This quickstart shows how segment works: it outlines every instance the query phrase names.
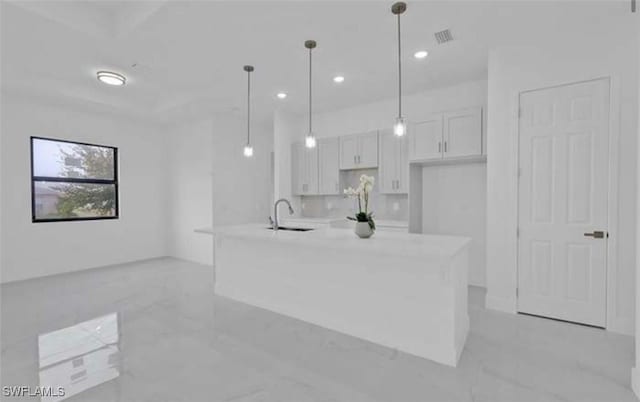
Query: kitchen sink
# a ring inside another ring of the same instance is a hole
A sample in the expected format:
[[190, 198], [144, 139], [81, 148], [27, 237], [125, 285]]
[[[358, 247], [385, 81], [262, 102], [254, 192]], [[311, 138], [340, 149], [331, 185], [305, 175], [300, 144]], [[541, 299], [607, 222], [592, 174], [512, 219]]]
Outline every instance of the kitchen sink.
[[[293, 227], [279, 226], [278, 229], [279, 230], [291, 231], [304, 232], [315, 230], [313, 228], [309, 228]], [[273, 227], [269, 227], [266, 229], [273, 230]]]

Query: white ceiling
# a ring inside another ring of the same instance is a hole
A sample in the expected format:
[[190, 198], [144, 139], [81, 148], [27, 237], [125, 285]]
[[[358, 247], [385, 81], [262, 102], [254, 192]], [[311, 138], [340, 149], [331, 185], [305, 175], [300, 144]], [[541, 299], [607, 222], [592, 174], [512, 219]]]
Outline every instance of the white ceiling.
[[[307, 105], [307, 52], [303, 45], [306, 39], [317, 39], [318, 47], [314, 52], [314, 103], [316, 111], [324, 111], [394, 97], [397, 91], [396, 24], [390, 9], [391, 1], [254, 1], [3, 1], [1, 5], [2, 90], [30, 94], [167, 120], [202, 113], [244, 113], [246, 75], [241, 66], [252, 63], [256, 69], [252, 76], [254, 110], [260, 117], [270, 116], [276, 107], [298, 113], [305, 112]], [[552, 39], [557, 35], [581, 35], [584, 29], [603, 30], [632, 20], [628, 1], [471, 1], [410, 1], [403, 17], [404, 91], [410, 93], [486, 77], [488, 48], [499, 45]], [[125, 87], [108, 87], [95, 80], [95, 72], [102, 69], [114, 70], [126, 75], [129, 81]], [[451, 28], [454, 42], [437, 46], [433, 33], [446, 28]], [[426, 60], [418, 61], [411, 56], [418, 49], [427, 49], [430, 53]], [[331, 78], [338, 73], [345, 75], [346, 81], [339, 86]], [[284, 102], [274, 98], [280, 89], [290, 94]]]

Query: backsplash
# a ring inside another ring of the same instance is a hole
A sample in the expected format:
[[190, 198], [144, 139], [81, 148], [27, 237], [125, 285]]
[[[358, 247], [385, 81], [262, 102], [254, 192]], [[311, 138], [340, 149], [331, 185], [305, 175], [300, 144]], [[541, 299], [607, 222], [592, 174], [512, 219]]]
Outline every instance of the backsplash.
[[[374, 216], [378, 219], [408, 221], [408, 196], [405, 194], [382, 194], [378, 193], [378, 169], [362, 169], [341, 172], [341, 189], [343, 190], [351, 186], [355, 188], [358, 186], [361, 174], [365, 174], [376, 178], [376, 184], [370, 196], [369, 205], [369, 210], [374, 211]], [[354, 215], [357, 209], [357, 200], [340, 195], [329, 195], [327, 196], [303, 196], [301, 201], [302, 209], [302, 216], [312, 218], [343, 218]]]

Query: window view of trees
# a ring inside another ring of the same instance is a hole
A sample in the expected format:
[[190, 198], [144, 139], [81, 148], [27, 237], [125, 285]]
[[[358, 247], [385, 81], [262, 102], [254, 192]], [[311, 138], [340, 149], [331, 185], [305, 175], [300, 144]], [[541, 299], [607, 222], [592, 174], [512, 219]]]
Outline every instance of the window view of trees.
[[36, 138], [32, 138], [34, 197], [33, 221], [112, 218], [117, 216], [116, 148]]

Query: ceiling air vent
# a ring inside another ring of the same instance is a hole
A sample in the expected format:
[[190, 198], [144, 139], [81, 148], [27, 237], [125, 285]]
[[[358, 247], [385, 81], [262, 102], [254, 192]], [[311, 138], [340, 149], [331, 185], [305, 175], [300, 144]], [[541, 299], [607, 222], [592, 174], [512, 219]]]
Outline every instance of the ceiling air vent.
[[449, 29], [445, 29], [447, 30], [440, 31], [435, 33], [435, 37], [436, 39], [438, 44], [443, 44], [445, 43], [453, 40], [453, 38]]

